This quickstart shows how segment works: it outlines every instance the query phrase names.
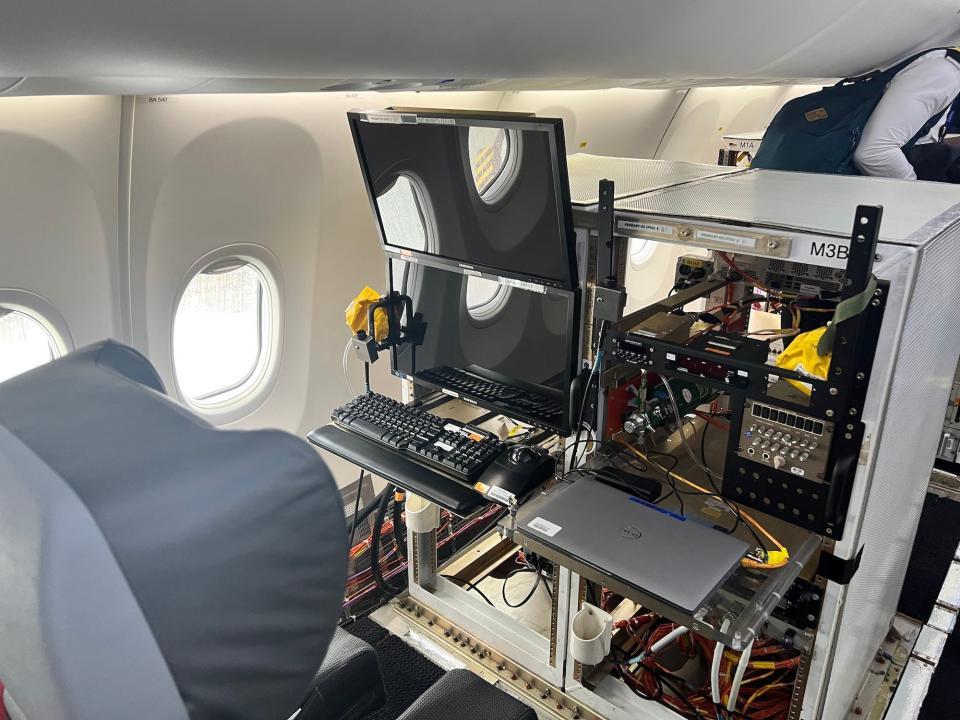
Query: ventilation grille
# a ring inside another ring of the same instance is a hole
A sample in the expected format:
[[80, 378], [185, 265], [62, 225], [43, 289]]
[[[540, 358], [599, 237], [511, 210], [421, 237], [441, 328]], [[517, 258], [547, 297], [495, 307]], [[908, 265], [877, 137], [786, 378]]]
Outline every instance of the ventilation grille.
[[[736, 258], [737, 264], [746, 272], [761, 280], [766, 285], [786, 291], [809, 295], [813, 286], [827, 292], [838, 292], [842, 290], [845, 274], [843, 270], [823, 266], [792, 262], [776, 259], [741, 255]], [[726, 279], [730, 277], [731, 271], [729, 267], [721, 263], [718, 268], [720, 277]]]

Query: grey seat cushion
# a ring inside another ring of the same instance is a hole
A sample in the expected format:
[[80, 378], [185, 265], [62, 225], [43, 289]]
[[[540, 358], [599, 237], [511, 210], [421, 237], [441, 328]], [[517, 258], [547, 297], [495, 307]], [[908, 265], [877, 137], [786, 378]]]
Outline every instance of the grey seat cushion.
[[381, 707], [386, 699], [376, 652], [369, 644], [338, 627], [323, 662], [312, 681], [310, 691], [297, 720], [356, 720]]
[[538, 720], [534, 710], [483, 680], [475, 674], [466, 669], [456, 669], [448, 672], [400, 716], [399, 720]]
[[281, 431], [220, 431], [163, 395], [155, 371], [137, 351], [107, 341], [82, 350], [0, 384], [0, 423], [68, 483], [97, 523], [149, 625], [189, 713], [194, 720], [284, 720], [297, 707], [332, 638], [346, 577], [346, 530], [339, 494], [327, 467], [304, 441]]

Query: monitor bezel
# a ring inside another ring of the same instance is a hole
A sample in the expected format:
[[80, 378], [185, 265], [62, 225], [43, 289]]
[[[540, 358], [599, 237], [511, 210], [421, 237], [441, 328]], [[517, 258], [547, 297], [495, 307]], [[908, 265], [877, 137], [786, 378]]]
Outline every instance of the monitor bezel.
[[[500, 276], [567, 290], [575, 290], [579, 285], [575, 232], [573, 222], [562, 119], [519, 115], [510, 113], [426, 110], [386, 110], [373, 111], [351, 111], [347, 113], [352, 136], [369, 202], [376, 222], [378, 237], [384, 252], [404, 258], [417, 257], [472, 271], [478, 271], [494, 277]], [[562, 235], [560, 241], [565, 258], [566, 277], [554, 278], [509, 268], [467, 263], [461, 259], [391, 245], [387, 243], [372, 181], [359, 133], [359, 127], [361, 122], [370, 122], [411, 125], [424, 123], [501, 128], [507, 130], [530, 130], [547, 132], [554, 182], [554, 189]]]
[[[396, 345], [390, 349], [391, 373], [396, 377], [410, 381], [419, 386], [442, 392], [489, 410], [499, 412], [510, 418], [565, 436], [570, 435], [575, 420], [570, 417], [570, 404], [573, 380], [579, 375], [581, 331], [580, 325], [582, 300], [579, 289], [569, 290], [545, 286], [543, 293], [566, 298], [568, 309], [564, 325], [568, 330], [565, 349], [567, 377], [561, 400], [564, 410], [561, 423], [553, 424], [503, 405], [466, 394], [435, 382], [407, 374], [398, 367]], [[424, 258], [414, 258], [412, 262], [463, 276], [477, 276], [500, 282], [502, 277], [497, 273], [485, 273], [450, 265], [428, 256]], [[388, 292], [400, 291], [393, 287], [392, 263], [398, 261], [411, 262], [411, 258], [387, 256], [385, 266]], [[535, 291], [518, 284], [516, 286], [531, 292]]]

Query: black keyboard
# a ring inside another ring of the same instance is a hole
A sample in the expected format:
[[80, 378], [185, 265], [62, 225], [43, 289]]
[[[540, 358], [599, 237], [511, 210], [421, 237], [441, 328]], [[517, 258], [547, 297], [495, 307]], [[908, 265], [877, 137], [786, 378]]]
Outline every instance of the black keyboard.
[[541, 394], [521, 389], [502, 383], [492, 381], [452, 367], [442, 366], [419, 372], [417, 376], [435, 384], [478, 399], [505, 405], [527, 414], [553, 422], [559, 422], [563, 416], [563, 408], [561, 404]]
[[428, 412], [407, 406], [382, 395], [371, 393], [356, 398], [333, 412], [332, 417], [337, 425], [397, 451], [426, 466], [438, 469], [471, 486], [477, 478], [507, 445], [491, 433], [454, 420], [441, 418]]

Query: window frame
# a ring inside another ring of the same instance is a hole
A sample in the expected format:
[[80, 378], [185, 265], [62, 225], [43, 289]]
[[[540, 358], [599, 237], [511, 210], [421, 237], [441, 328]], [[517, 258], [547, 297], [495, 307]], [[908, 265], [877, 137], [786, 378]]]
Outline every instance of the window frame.
[[4, 310], [21, 313], [37, 323], [44, 331], [55, 355], [49, 363], [72, 352], [76, 347], [69, 326], [64, 317], [52, 302], [46, 298], [34, 292], [16, 288], [0, 288], [0, 310]]
[[[659, 243], [653, 240], [642, 238], [630, 238], [627, 249], [630, 266], [635, 269], [639, 269], [645, 266], [650, 260], [657, 248]], [[637, 243], [643, 243], [637, 248], [633, 247]]]
[[[464, 306], [469, 320], [475, 327], [485, 327], [496, 321], [504, 312], [509, 302], [513, 288], [509, 285], [490, 278], [467, 274], [464, 286]], [[470, 281], [477, 278], [497, 283], [498, 287], [496, 291], [489, 299], [473, 308], [468, 303]]]
[[[383, 195], [391, 191], [402, 178], [407, 180], [411, 186], [424, 234], [424, 248], [404, 248], [415, 252], [423, 252], [434, 256], [437, 251], [437, 234], [434, 217], [429, 210], [432, 206], [429, 202], [427, 192], [421, 179], [415, 174], [411, 172], [401, 172], [396, 174], [388, 189], [376, 197], [375, 203]], [[410, 285], [418, 282], [419, 274], [417, 263], [411, 262], [400, 254], [397, 258], [404, 261], [398, 288], [394, 277], [389, 278], [392, 287], [401, 294], [410, 294], [406, 291]], [[381, 211], [378, 204], [376, 211], [380, 217], [380, 223], [383, 227]], [[403, 246], [384, 243], [393, 248], [402, 248]]]
[[[282, 352], [283, 330], [282, 324], [283, 312], [282, 278], [279, 263], [274, 255], [263, 246], [240, 244], [221, 247], [207, 254], [194, 263], [184, 275], [174, 298], [170, 322], [170, 341], [169, 352], [171, 373], [178, 398], [195, 410], [222, 423], [232, 422], [250, 414], [266, 401], [277, 380], [279, 360]], [[190, 397], [183, 389], [178, 378], [175, 355], [175, 330], [178, 311], [185, 291], [194, 278], [217, 265], [237, 262], [238, 267], [249, 266], [255, 271], [259, 279], [257, 297], [257, 344], [259, 352], [252, 370], [241, 380], [223, 388], [197, 397]]]
[[518, 179], [522, 153], [522, 135], [518, 130], [511, 128], [497, 128], [506, 135], [506, 159], [493, 178], [482, 191], [477, 187], [476, 180], [473, 174], [473, 159], [469, 151], [469, 134], [476, 126], [470, 126], [467, 132], [467, 152], [473, 188], [477, 196], [486, 207], [495, 208], [509, 196]]

